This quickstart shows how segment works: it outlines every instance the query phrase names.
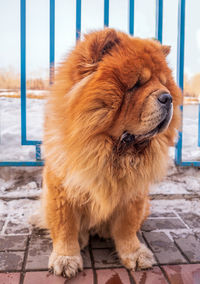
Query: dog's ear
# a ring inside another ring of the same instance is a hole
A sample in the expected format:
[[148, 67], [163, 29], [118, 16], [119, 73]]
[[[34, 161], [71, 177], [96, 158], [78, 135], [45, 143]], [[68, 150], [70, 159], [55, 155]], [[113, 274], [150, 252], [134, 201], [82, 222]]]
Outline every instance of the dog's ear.
[[161, 45], [159, 41], [157, 40], [159, 39], [154, 38], [150, 38], [155, 42], [160, 46], [161, 46], [161, 50], [166, 57], [170, 52], [171, 50], [171, 46], [167, 45]]
[[112, 49], [115, 46], [119, 44], [120, 40], [118, 36], [116, 31], [112, 29], [107, 28], [102, 31], [98, 32], [88, 35], [85, 36], [86, 40], [88, 40], [88, 47], [89, 55], [94, 63], [101, 61], [103, 57], [107, 54], [109, 54]]
[[80, 79], [90, 74], [96, 70], [98, 66], [98, 64], [103, 58], [105, 56], [109, 54], [113, 48], [120, 43], [120, 40], [118, 35], [116, 31], [112, 29], [108, 28], [105, 29], [101, 31], [93, 32], [84, 36], [84, 40], [78, 42], [75, 52], [76, 59], [75, 60], [75, 64], [77, 68], [77, 71], [74, 71], [79, 78]]
[[171, 50], [171, 46], [166, 45], [162, 45], [161, 49], [164, 55], [167, 56], [169, 54]]

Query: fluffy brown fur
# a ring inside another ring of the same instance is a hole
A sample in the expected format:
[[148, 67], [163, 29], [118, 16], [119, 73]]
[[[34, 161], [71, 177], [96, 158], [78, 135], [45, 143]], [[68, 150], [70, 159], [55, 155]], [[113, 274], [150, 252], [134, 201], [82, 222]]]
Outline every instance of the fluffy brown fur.
[[[122, 262], [127, 268], [135, 270], [136, 262], [140, 268], [152, 267], [153, 259], [151, 252], [140, 243], [136, 234], [149, 211], [148, 192], [149, 186], [162, 178], [166, 170], [168, 147], [173, 144], [179, 120], [179, 114], [178, 107], [181, 96], [166, 62], [166, 57], [170, 50], [168, 46], [161, 46], [157, 41], [133, 38], [123, 33], [111, 29], [107, 29], [86, 35], [84, 41], [78, 42], [75, 48], [59, 68], [57, 76], [46, 106], [45, 131], [44, 142], [45, 156], [43, 202], [46, 224], [50, 231], [53, 242], [53, 251], [48, 265], [55, 273], [70, 277], [83, 267], [79, 248], [87, 245], [89, 230], [93, 230], [106, 237], [110, 236], [114, 239], [117, 251]], [[163, 107], [158, 101], [158, 97], [163, 93], [170, 93], [173, 98], [173, 116], [170, 124], [165, 126], [160, 132], [154, 130], [163, 118]], [[131, 140], [126, 142], [123, 138], [126, 133], [130, 134]]]

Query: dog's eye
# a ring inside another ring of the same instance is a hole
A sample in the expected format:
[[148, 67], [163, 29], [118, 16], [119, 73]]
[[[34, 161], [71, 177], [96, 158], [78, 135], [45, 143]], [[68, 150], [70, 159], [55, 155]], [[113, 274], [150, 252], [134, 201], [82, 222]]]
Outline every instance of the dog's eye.
[[138, 88], [141, 84], [139, 80], [134, 84], [134, 86], [129, 89], [128, 88], [128, 92], [131, 92]]

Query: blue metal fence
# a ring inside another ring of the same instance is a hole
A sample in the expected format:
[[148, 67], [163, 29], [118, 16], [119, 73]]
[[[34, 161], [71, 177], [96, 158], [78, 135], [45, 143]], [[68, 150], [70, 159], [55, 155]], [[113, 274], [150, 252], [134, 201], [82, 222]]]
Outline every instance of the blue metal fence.
[[[43, 166], [43, 162], [41, 159], [41, 153], [40, 146], [43, 141], [31, 140], [27, 140], [26, 109], [26, 0], [20, 0], [20, 6], [21, 48], [21, 145], [31, 145], [36, 147], [36, 161], [8, 161], [0, 162], [0, 166]], [[178, 33], [177, 64], [177, 83], [183, 91], [184, 65], [184, 55], [185, 33], [185, 0], [179, 0], [178, 17]], [[53, 81], [55, 56], [55, 0], [50, 0], [50, 41], [49, 46], [50, 50], [49, 67], [50, 72], [49, 76], [50, 80], [50, 85]], [[155, 37], [162, 43], [163, 22], [163, 0], [156, 0], [156, 33]], [[177, 165], [184, 166], [196, 166], [200, 167], [200, 161], [182, 161], [182, 129], [179, 133], [179, 139], [176, 148], [175, 160]], [[81, 0], [76, 0], [76, 40], [80, 39], [81, 31]], [[134, 36], [134, 0], [129, 0], [129, 33]], [[104, 0], [104, 25], [105, 27], [109, 26], [109, 0]], [[199, 121], [198, 144], [200, 147], [200, 105], [199, 108]], [[183, 106], [181, 106], [181, 115], [183, 110]]]

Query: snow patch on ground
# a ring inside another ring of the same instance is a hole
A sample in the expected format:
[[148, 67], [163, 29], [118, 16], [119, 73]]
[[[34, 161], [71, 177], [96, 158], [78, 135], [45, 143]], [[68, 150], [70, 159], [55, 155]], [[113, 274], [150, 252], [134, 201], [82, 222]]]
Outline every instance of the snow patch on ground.
[[41, 189], [38, 188], [35, 182], [31, 182], [23, 186], [15, 188], [14, 190], [8, 190], [11, 188], [7, 187], [6, 189], [5, 185], [1, 186], [0, 184], [0, 198], [5, 198], [3, 197], [12, 198], [20, 198], [25, 197], [29, 198], [34, 197], [34, 198], [39, 197], [41, 193]]
[[180, 184], [176, 183], [172, 181], [164, 181], [160, 183], [153, 186], [152, 187], [150, 191], [152, 195], [159, 194], [187, 194], [188, 192], [185, 188], [182, 183]]
[[[152, 186], [150, 190], [150, 191], [152, 195], [159, 194], [199, 194], [200, 196], [200, 169], [196, 168], [191, 168], [177, 167], [173, 164], [173, 167], [169, 166], [168, 174], [164, 179], [163, 181], [159, 183]], [[170, 166], [173, 162], [171, 159], [171, 161]]]
[[35, 198], [39, 196], [41, 191], [42, 175], [42, 169], [40, 168], [35, 167], [17, 168], [3, 167], [1, 168], [0, 169], [0, 198], [23, 198], [27, 197], [29, 198], [33, 197]]
[[200, 200], [190, 200], [178, 199], [176, 200], [151, 200], [151, 213], [161, 213], [174, 212], [185, 213], [192, 212], [196, 214], [200, 215]]
[[0, 208], [3, 208], [3, 213], [5, 214], [6, 213], [7, 215], [4, 226], [2, 230], [1, 234], [16, 235], [17, 232], [18, 236], [20, 234], [24, 235], [25, 234], [30, 234], [32, 227], [29, 223], [28, 221], [30, 217], [36, 209], [38, 201], [26, 199], [23, 199], [19, 200], [14, 200], [6, 202], [2, 202], [0, 199]]
[[[22, 161], [35, 160], [35, 146], [21, 146], [21, 110], [20, 99], [16, 98], [0, 98], [0, 161]], [[43, 115], [44, 109], [45, 100], [31, 99], [27, 99], [27, 140], [42, 140]]]

